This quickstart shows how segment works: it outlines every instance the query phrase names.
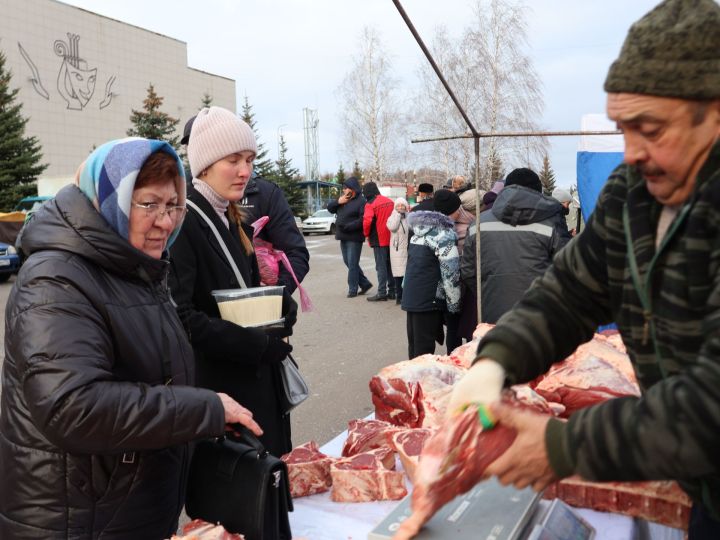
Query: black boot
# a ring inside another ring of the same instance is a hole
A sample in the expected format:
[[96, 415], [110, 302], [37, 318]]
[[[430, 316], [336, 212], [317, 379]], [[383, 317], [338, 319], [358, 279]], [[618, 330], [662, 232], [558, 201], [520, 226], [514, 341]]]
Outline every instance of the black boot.
[[386, 301], [389, 297], [386, 295], [375, 294], [377, 295], [367, 297], [366, 300], [370, 302], [382, 301]]

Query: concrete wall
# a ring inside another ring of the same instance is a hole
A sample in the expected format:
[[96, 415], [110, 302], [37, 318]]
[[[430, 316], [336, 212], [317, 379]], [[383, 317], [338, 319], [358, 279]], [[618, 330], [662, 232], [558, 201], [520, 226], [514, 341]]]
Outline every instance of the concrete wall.
[[180, 120], [177, 128], [180, 134], [186, 119], [196, 113], [206, 92], [213, 98], [213, 104], [236, 111], [235, 81], [188, 67], [186, 46], [184, 42], [53, 0], [0, 0], [0, 49], [6, 56], [6, 67], [12, 71], [12, 87], [19, 89], [18, 99], [23, 103], [23, 115], [29, 119], [25, 133], [39, 137], [43, 148], [44, 159], [49, 165], [38, 187], [47, 193], [72, 180], [78, 166], [96, 146], [112, 139], [124, 137], [131, 124], [129, 119], [132, 109], [141, 110], [150, 82], [164, 101], [161, 110]]

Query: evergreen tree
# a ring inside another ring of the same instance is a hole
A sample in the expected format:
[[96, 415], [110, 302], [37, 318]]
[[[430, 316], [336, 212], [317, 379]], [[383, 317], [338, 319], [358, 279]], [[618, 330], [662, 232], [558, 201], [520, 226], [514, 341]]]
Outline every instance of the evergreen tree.
[[126, 131], [128, 136], [135, 136], [166, 141], [177, 150], [179, 149], [179, 141], [180, 137], [176, 134], [176, 130], [179, 120], [172, 117], [160, 110], [164, 100], [164, 98], [157, 95], [152, 84], [150, 84], [147, 90], [147, 96], [143, 102], [143, 110], [137, 110], [133, 109], [130, 117], [133, 127]]
[[258, 133], [256, 129], [256, 123], [252, 107], [249, 102], [246, 94], [244, 101], [241, 118], [252, 128], [256, 138], [258, 151], [254, 163], [254, 170], [258, 176], [265, 178], [271, 178], [275, 175], [273, 161], [268, 157], [268, 151], [260, 141]]
[[298, 184], [299, 169], [292, 167], [291, 160], [287, 155], [287, 147], [284, 137], [280, 134], [279, 145], [279, 155], [275, 165], [273, 175], [269, 178], [277, 184], [281, 188], [290, 207], [294, 215], [298, 215], [304, 212], [305, 204], [305, 196], [304, 192]]
[[543, 193], [547, 195], [551, 195], [553, 190], [556, 188], [555, 179], [555, 174], [550, 164], [549, 159], [547, 155], [544, 156], [542, 168], [539, 175], [543, 188]]
[[357, 160], [355, 160], [351, 176], [355, 177], [360, 181], [362, 177], [362, 172], [360, 168], [359, 164]]
[[212, 106], [213, 99], [211, 95], [207, 92], [205, 92], [201, 101], [202, 105], [201, 108], [208, 108]]
[[342, 163], [340, 163], [338, 170], [335, 177], [338, 184], [342, 185], [345, 182], [346, 178], [344, 169]]
[[3, 136], [0, 140], [0, 211], [11, 211], [21, 198], [37, 194], [37, 178], [47, 168], [47, 164], [41, 164], [42, 155], [40, 141], [35, 136], [25, 137], [25, 127], [28, 120], [21, 115], [22, 104], [15, 101], [18, 93], [18, 88], [10, 89], [10, 83], [12, 76], [11, 72], [5, 69], [5, 55], [0, 51], [0, 132]]

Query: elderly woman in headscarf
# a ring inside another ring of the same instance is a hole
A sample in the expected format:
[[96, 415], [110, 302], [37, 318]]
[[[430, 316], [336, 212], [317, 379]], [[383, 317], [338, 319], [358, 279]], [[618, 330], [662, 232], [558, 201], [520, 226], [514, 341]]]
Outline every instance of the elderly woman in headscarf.
[[185, 182], [180, 159], [166, 142], [135, 138], [107, 142], [92, 153], [78, 172], [78, 185], [67, 186], [35, 213], [23, 230], [19, 243], [27, 258], [18, 275], [6, 307], [7, 326], [0, 423], [0, 538], [166, 538], [175, 532], [184, 497], [191, 440], [223, 434], [227, 422], [239, 422], [261, 433], [248, 411], [226, 395], [194, 387], [193, 353], [167, 291], [167, 248], [180, 228], [185, 210]]

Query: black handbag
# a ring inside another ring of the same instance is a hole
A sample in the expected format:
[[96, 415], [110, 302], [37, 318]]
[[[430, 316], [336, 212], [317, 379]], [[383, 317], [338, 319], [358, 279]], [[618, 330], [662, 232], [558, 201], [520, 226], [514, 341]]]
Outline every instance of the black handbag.
[[196, 446], [191, 463], [186, 500], [186, 511], [189, 517], [223, 525], [230, 532], [243, 534], [247, 540], [292, 540], [288, 512], [294, 510], [289, 489], [287, 465], [278, 458], [269, 454], [258, 439], [245, 426], [233, 425], [239, 436], [232, 439], [225, 437], [200, 441]]

